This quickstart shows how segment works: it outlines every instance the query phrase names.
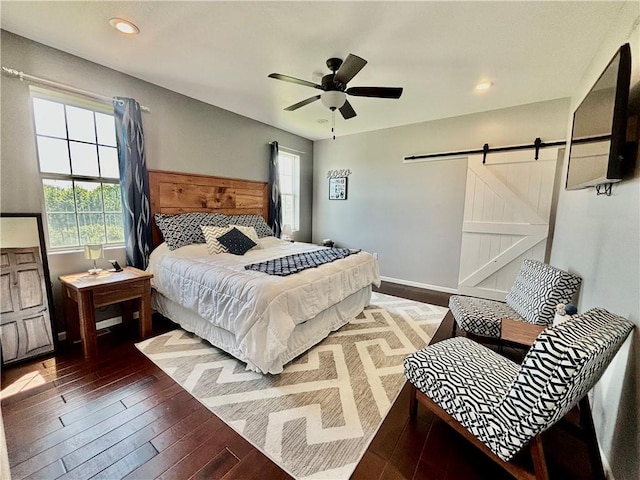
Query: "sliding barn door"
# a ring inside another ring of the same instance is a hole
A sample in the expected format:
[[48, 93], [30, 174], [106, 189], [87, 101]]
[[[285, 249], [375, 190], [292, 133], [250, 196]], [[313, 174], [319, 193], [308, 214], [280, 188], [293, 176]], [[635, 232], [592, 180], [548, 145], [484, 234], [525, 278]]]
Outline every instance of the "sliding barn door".
[[461, 294], [504, 301], [524, 259], [529, 258], [544, 261], [557, 157], [557, 149], [540, 149], [538, 161], [534, 160], [534, 150], [527, 150], [487, 154], [486, 164], [482, 163], [483, 155], [473, 155], [468, 158], [468, 167], [458, 289]]

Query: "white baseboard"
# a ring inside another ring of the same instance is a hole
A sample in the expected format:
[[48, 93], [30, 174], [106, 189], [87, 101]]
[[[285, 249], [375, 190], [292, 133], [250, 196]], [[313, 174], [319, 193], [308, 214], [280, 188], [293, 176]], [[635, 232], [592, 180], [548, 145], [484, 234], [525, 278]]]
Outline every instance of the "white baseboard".
[[[122, 323], [122, 316], [117, 316], [102, 320], [96, 323], [96, 330], [101, 330]], [[58, 340], [61, 341], [66, 340], [66, 335], [67, 335], [66, 331], [58, 332]], [[133, 319], [139, 319], [139, 312], [133, 312]]]
[[608, 459], [600, 447], [598, 447], [603, 466], [604, 473], [607, 480], [615, 480], [615, 477], [611, 468], [611, 466], [608, 460]]
[[458, 294], [458, 290], [453, 288], [441, 286], [427, 284], [413, 281], [406, 280], [390, 277], [384, 276], [380, 276], [381, 280], [393, 283], [425, 289], [437, 291], [454, 294]]

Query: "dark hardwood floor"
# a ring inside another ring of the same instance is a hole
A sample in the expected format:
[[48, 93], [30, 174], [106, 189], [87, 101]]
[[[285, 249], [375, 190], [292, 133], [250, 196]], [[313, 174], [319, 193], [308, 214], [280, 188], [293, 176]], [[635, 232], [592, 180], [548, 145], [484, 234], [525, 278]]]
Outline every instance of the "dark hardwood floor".
[[[134, 347], [135, 332], [120, 326], [99, 337], [99, 359], [83, 361], [79, 345], [63, 345], [55, 356], [2, 371], [2, 414], [4, 419], [12, 478], [17, 479], [89, 478], [246, 479], [281, 479], [289, 476], [192, 397]], [[509, 479], [508, 475], [444, 423], [420, 407], [417, 420], [411, 421], [408, 415], [409, 389], [405, 387], [353, 474], [353, 479], [423, 479], [438, 480]], [[586, 443], [559, 424], [548, 431], [543, 438], [552, 479], [591, 479]], [[380, 290], [390, 294], [441, 305], [447, 305], [448, 295], [384, 283]], [[432, 341], [438, 341], [451, 336], [453, 318], [449, 313]], [[154, 335], [175, 328], [173, 324], [160, 317], [154, 317]]]

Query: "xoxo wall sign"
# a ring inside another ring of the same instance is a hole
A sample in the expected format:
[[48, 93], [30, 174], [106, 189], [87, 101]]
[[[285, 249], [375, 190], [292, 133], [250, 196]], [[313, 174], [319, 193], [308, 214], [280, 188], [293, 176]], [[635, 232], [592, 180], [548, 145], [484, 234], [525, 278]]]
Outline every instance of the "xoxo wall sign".
[[328, 170], [327, 174], [327, 178], [329, 179], [334, 178], [340, 178], [347, 177], [352, 173], [351, 170], [347, 169], [337, 169], [335, 170]]

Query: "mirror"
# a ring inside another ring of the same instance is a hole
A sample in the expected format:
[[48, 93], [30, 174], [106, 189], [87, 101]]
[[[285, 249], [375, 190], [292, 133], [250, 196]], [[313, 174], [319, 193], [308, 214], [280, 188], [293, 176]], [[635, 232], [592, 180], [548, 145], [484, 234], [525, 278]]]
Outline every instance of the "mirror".
[[40, 213], [13, 214], [3, 213], [0, 216], [0, 334], [2, 365], [8, 365], [53, 352], [57, 343], [52, 315], [53, 311], [52, 292], [44, 238], [42, 218]]

